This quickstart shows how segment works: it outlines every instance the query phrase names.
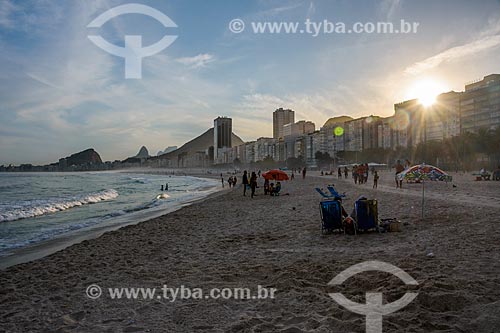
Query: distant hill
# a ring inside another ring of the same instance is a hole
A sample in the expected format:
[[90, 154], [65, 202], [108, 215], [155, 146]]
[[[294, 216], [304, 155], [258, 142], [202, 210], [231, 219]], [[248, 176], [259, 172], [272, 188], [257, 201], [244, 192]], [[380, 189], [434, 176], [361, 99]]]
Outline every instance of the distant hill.
[[170, 146], [165, 149], [166, 150], [160, 151], [158, 152], [157, 155], [158, 156], [171, 152], [177, 149], [179, 147], [175, 146]]
[[339, 117], [334, 117], [327, 120], [323, 126], [324, 127], [331, 127], [335, 125], [336, 124], [345, 122], [353, 120], [353, 118], [348, 116], [337, 116]]
[[99, 164], [97, 163], [102, 163], [101, 157], [100, 156], [94, 149], [90, 148], [83, 151], [73, 154], [70, 156], [65, 158], [65, 164], [68, 166], [76, 165], [74, 166], [84, 165], [88, 163]]
[[[159, 156], [159, 158], [164, 158], [171, 159], [175, 158], [179, 155], [184, 153], [189, 154], [195, 154], [193, 153], [204, 151], [214, 144], [214, 128], [212, 127], [202, 134], [186, 143], [179, 148], [171, 152]], [[244, 144], [244, 141], [239, 137], [232, 132], [232, 146], [234, 147], [239, 145]]]
[[150, 156], [148, 150], [145, 146], [142, 146], [139, 151], [137, 155], [134, 157], [141, 158], [148, 158]]

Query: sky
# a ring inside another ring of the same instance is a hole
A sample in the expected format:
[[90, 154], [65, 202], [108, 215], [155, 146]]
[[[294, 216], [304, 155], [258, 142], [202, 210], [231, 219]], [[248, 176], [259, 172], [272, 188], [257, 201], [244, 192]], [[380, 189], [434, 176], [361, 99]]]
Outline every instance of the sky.
[[[144, 144], [152, 155], [169, 146], [179, 146], [213, 126], [213, 119], [219, 116], [233, 117], [233, 131], [245, 141], [272, 136], [272, 112], [280, 107], [296, 110], [296, 120], [312, 120], [318, 129], [330, 117], [345, 115], [356, 117], [371, 115], [389, 116], [393, 114], [394, 103], [417, 97], [411, 95], [413, 85], [423, 80], [437, 81], [444, 91], [462, 91], [465, 83], [500, 71], [500, 0], [483, 1], [325, 0], [258, 0], [254, 1], [212, 0], [118, 1], [0, 0], [0, 164], [46, 164], [90, 147], [99, 152], [103, 160], [123, 159], [135, 155]], [[400, 20], [419, 23], [417, 32], [410, 34], [320, 34], [252, 33], [252, 22], [298, 22], [302, 25], [308, 19], [312, 22], [344, 23], [348, 27], [357, 22], [392, 22], [399, 27]], [[124, 46], [124, 35], [141, 35], [143, 46], [152, 45], [166, 35], [175, 35], [178, 39], [159, 53], [142, 58], [142, 79], [127, 79], [124, 75], [124, 58], [107, 53], [88, 39], [89, 34], [100, 35], [111, 44]], [[166, 27], [154, 18], [139, 14], [125, 14], [109, 20], [99, 28], [87, 28], [90, 22], [109, 9], [128, 3], [145, 4], [168, 16], [178, 27]], [[242, 33], [232, 33], [228, 24], [235, 18], [246, 23]]]

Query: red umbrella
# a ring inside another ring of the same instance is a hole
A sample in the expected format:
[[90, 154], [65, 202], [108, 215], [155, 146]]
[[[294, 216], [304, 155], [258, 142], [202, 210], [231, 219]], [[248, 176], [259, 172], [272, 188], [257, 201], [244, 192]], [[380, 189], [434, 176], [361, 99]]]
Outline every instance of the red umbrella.
[[272, 180], [279, 181], [289, 180], [288, 174], [283, 171], [279, 170], [271, 170], [267, 172], [262, 174], [263, 178], [268, 180]]

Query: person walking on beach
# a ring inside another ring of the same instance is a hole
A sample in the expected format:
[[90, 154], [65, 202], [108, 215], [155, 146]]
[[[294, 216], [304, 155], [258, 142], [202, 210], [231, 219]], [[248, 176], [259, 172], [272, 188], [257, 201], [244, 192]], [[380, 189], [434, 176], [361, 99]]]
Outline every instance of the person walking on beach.
[[338, 168], [338, 178], [341, 179], [342, 177], [342, 170], [339, 166]]
[[302, 170], [302, 176], [304, 180], [306, 176], [306, 168], [305, 166]]
[[242, 177], [243, 193], [244, 196], [246, 196], [246, 190], [249, 183], [247, 172], [246, 170], [245, 170]]
[[395, 168], [395, 172], [396, 170], [395, 176], [396, 188], [402, 188], [402, 179], [398, 179], [398, 175], [402, 172], [404, 171], [404, 167], [398, 159]]
[[257, 186], [257, 176], [255, 172], [252, 172], [250, 179], [251, 194], [251, 198], [253, 198], [255, 195], [255, 190]]
[[[224, 178], [221, 176], [222, 188], [224, 188]], [[222, 174], [221, 174], [222, 175]]]
[[348, 177], [348, 169], [346, 165], [344, 168], [344, 174], [346, 180]]
[[373, 176], [373, 189], [376, 189], [378, 186], [378, 182], [379, 176], [377, 171], [374, 171]]

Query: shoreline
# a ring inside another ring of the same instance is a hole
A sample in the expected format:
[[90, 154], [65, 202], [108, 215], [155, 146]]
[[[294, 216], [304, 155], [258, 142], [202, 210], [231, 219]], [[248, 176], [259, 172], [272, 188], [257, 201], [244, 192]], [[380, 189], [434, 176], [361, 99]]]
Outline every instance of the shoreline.
[[[295, 332], [364, 331], [365, 317], [350, 312], [333, 301], [327, 293], [335, 291], [327, 283], [340, 272], [354, 264], [369, 260], [379, 260], [398, 266], [418, 281], [419, 296], [408, 306], [389, 316], [384, 316], [384, 332], [417, 331], [460, 331], [491, 332], [500, 325], [500, 292], [498, 288], [500, 268], [500, 226], [497, 220], [500, 208], [472, 204], [489, 197], [491, 202], [500, 202], [499, 184], [495, 182], [474, 183], [466, 177], [457, 177], [453, 187], [440, 183], [426, 185], [429, 197], [425, 219], [420, 220], [419, 185], [403, 184], [403, 190], [394, 189], [393, 173], [382, 173], [378, 190], [373, 190], [371, 184], [355, 185], [350, 180], [312, 173], [305, 178], [283, 183], [283, 195], [276, 197], [263, 196], [261, 187], [256, 198], [243, 197], [239, 186], [232, 190], [227, 190], [166, 215], [104, 234], [98, 238], [76, 244], [39, 260], [10, 267], [0, 272], [0, 309], [3, 313], [4, 328], [8, 331], [80, 331], [93, 332], [116, 331], [235, 332], [274, 331]], [[379, 201], [379, 218], [395, 217], [404, 222], [401, 232], [360, 234], [356, 235], [321, 235], [318, 203], [321, 199], [314, 189], [333, 183], [349, 196], [342, 203], [349, 212], [355, 199], [362, 193]], [[92, 283], [103, 288], [181, 286], [202, 288], [255, 287], [259, 285], [278, 289], [273, 300], [186, 299], [173, 302], [157, 299], [112, 299], [104, 294], [98, 300], [85, 297], [85, 290]], [[397, 278], [375, 273], [353, 277], [338, 290], [354, 300], [363, 303], [365, 291], [379, 290], [391, 302], [402, 296], [409, 289]]]
[[[96, 239], [109, 232], [113, 232], [130, 225], [140, 224], [174, 212], [208, 198], [219, 194], [225, 189], [215, 186], [206, 191], [210, 192], [205, 196], [188, 200], [182, 203], [165, 209], [160, 211], [152, 211], [143, 216], [125, 216], [120, 218], [124, 221], [109, 226], [103, 225], [99, 225], [67, 234], [62, 235], [58, 237], [12, 250], [10, 254], [0, 257], [0, 270], [4, 270], [9, 267], [41, 259], [76, 244], [86, 241]], [[129, 173], [137, 174], [145, 174], [145, 172], [138, 171]], [[198, 178], [204, 178], [198, 175], [186, 175]], [[208, 179], [209, 177], [203, 177]], [[185, 175], [179, 176], [184, 177]]]

